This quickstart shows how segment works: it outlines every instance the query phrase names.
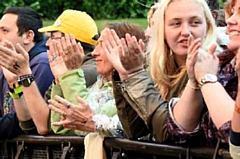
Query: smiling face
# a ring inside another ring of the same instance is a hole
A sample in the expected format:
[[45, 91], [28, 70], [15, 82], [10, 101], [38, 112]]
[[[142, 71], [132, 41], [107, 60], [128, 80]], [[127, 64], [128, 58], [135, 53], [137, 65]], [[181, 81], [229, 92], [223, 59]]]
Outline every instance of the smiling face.
[[228, 45], [228, 49], [233, 50], [233, 51], [238, 49], [240, 46], [240, 42], [239, 44], [240, 38], [240, 1], [238, 0], [237, 0], [233, 8], [233, 12], [232, 17], [231, 15], [227, 21], [227, 31], [229, 35], [229, 41], [227, 47]]
[[171, 2], [168, 6], [165, 12], [164, 26], [164, 30], [165, 40], [170, 48], [174, 54], [174, 56], [180, 58], [185, 59], [187, 55], [188, 47], [187, 42], [189, 35], [192, 35], [194, 39], [199, 38], [203, 39], [206, 34], [207, 30], [207, 25], [203, 7], [199, 4], [197, 2], [191, 1], [181, 0], [178, 0]]
[[112, 75], [111, 74], [114, 68], [113, 67], [113, 66], [109, 60], [107, 59], [106, 54], [103, 49], [102, 47], [102, 43], [104, 40], [105, 39], [101, 37], [104, 35], [101, 35], [98, 41], [97, 45], [92, 53], [92, 56], [96, 59], [97, 71], [98, 73], [107, 78], [110, 78], [108, 77]]

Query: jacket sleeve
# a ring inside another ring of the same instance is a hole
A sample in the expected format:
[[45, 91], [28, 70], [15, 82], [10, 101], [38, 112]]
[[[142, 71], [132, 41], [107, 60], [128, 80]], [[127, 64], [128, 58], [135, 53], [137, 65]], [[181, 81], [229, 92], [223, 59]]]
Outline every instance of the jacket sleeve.
[[[86, 99], [88, 94], [86, 86], [85, 77], [84, 79], [83, 71], [80, 69], [76, 70], [74, 70], [66, 73], [61, 76], [60, 76], [59, 80], [60, 84], [60, 87], [55, 86], [53, 89], [51, 96], [52, 100], [54, 96], [55, 95], [59, 93], [61, 94], [62, 92], [62, 97], [69, 101], [70, 102], [75, 104], [78, 105], [78, 103], [75, 98], [75, 94], [78, 94], [81, 98]], [[55, 134], [68, 135], [84, 135], [87, 133], [76, 130], [73, 130], [67, 129], [62, 126], [54, 126], [51, 124], [51, 128]], [[51, 123], [59, 121], [61, 120], [61, 115], [53, 111], [51, 111]]]
[[61, 76], [60, 76], [59, 80], [61, 89], [63, 94], [63, 97], [69, 101], [70, 102], [78, 105], [79, 103], [76, 101], [75, 96], [77, 93], [81, 98], [86, 99], [88, 95], [88, 93], [86, 85], [86, 81], [84, 77], [84, 74], [82, 69], [78, 69], [76, 70], [70, 71], [66, 73]]
[[144, 122], [137, 113], [131, 106], [125, 98], [124, 98], [122, 90], [122, 84], [120, 81], [120, 79], [117, 71], [114, 71], [113, 76], [113, 90], [116, 104], [118, 116], [123, 128], [124, 132], [124, 133], [127, 137], [131, 139], [135, 139], [146, 135], [150, 133]]
[[[128, 125], [132, 124], [132, 126], [128, 126], [129, 128], [128, 130], [133, 129], [129, 132], [131, 132], [133, 136], [134, 138], [136, 134], [132, 132], [142, 130], [146, 131], [146, 128], [150, 131], [158, 142], [164, 142], [168, 137], [167, 129], [166, 124], [168, 115], [168, 103], [165, 101], [163, 101], [159, 92], [155, 87], [150, 77], [146, 71], [143, 71], [136, 74], [125, 80], [121, 84], [122, 96], [126, 99], [130, 106], [126, 107], [125, 106], [124, 114], [119, 113], [119, 119], [120, 117], [122, 122], [125, 114], [128, 117], [126, 121]], [[121, 107], [120, 106], [124, 107], [124, 102], [119, 105], [120, 100], [118, 100], [118, 112]], [[130, 115], [134, 113], [134, 117]], [[145, 123], [145, 127], [141, 123]], [[142, 121], [138, 118], [141, 117]], [[125, 105], [126, 106], [126, 102]]]

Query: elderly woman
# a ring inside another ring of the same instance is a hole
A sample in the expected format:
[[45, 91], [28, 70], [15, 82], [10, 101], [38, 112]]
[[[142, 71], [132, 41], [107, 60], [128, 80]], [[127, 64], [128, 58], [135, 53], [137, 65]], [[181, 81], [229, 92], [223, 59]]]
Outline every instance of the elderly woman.
[[[80, 89], [76, 91], [79, 92], [87, 92], [85, 99], [83, 99], [76, 95], [76, 99], [79, 103], [79, 105], [75, 104], [69, 102], [68, 99], [64, 99], [58, 96], [54, 96], [56, 101], [52, 100], [49, 101], [50, 105], [49, 106], [50, 109], [62, 115], [62, 121], [51, 123], [55, 126], [60, 126], [62, 125], [67, 128], [88, 132], [93, 132], [95, 131], [102, 132], [106, 135], [115, 136], [119, 135], [117, 129], [121, 129], [121, 125], [119, 122], [114, 98], [113, 94], [112, 83], [112, 73], [114, 68], [111, 62], [107, 59], [105, 51], [101, 45], [107, 40], [106, 34], [106, 30], [103, 30], [99, 39], [96, 47], [92, 54], [96, 59], [97, 71], [100, 75], [96, 83], [91, 87], [87, 90], [83, 87], [77, 87]], [[145, 40], [144, 31], [136, 25], [132, 25], [125, 23], [111, 23], [106, 25], [106, 28], [112, 29], [116, 32], [119, 37], [124, 38], [127, 33], [131, 35], [136, 37], [139, 41], [140, 39]], [[76, 92], [71, 92], [73, 97]], [[79, 76], [81, 81], [84, 78]]]

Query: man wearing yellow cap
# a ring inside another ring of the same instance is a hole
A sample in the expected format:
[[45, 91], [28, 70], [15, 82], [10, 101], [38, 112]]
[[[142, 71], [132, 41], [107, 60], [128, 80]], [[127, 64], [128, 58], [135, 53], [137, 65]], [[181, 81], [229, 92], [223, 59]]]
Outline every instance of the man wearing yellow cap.
[[[80, 42], [83, 49], [85, 53], [85, 56], [83, 60], [83, 64], [81, 65], [81, 69], [76, 69], [63, 74], [59, 76], [60, 77], [55, 76], [55, 81], [59, 80], [61, 82], [55, 82], [52, 86], [52, 90], [48, 92], [51, 93], [51, 98], [54, 99], [54, 95], [59, 95], [69, 100], [74, 103], [77, 103], [73, 93], [77, 89], [82, 90], [78, 87], [82, 87], [80, 83], [81, 79], [75, 76], [82, 76], [82, 71], [83, 71], [87, 87], [91, 86], [97, 79], [98, 72], [96, 71], [95, 58], [92, 57], [91, 52], [93, 51], [94, 47], [97, 43], [97, 40], [99, 36], [98, 31], [96, 24], [92, 18], [85, 12], [74, 10], [65, 10], [57, 19], [52, 26], [49, 26], [39, 29], [39, 32], [46, 32], [50, 33], [50, 36], [47, 46], [51, 40], [61, 41], [61, 37], [65, 36], [65, 34], [67, 38], [69, 34], [74, 36], [77, 42]], [[77, 135], [75, 134], [81, 135], [78, 131], [66, 129], [62, 127], [51, 126], [52, 131], [57, 134], [70, 135]], [[61, 116], [57, 113], [51, 111], [51, 118], [49, 123], [59, 121], [61, 120]], [[86, 94], [82, 92], [78, 93], [82, 98], [86, 98]], [[75, 88], [70, 87], [74, 86]]]
[[92, 85], [96, 80], [97, 75], [95, 64], [95, 59], [91, 57], [91, 52], [92, 52], [99, 36], [98, 34], [98, 30], [96, 24], [92, 18], [85, 12], [78, 11], [76, 10], [72, 10], [68, 9], [63, 12], [57, 19], [54, 23], [53, 25], [41, 28], [37, 31], [42, 32], [46, 32], [50, 33], [50, 39], [60, 40], [63, 35], [68, 34], [72, 34], [75, 36], [76, 40], [80, 42], [82, 46], [86, 56], [83, 60], [83, 64], [81, 68], [83, 69], [86, 81], [86, 83], [87, 87]]

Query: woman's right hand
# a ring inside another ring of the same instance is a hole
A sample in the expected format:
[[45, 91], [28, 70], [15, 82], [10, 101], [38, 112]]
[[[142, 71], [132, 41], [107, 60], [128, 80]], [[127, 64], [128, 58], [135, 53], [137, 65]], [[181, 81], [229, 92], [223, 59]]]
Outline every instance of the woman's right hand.
[[200, 38], [193, 40], [193, 38], [191, 34], [188, 38], [188, 52], [187, 56], [186, 65], [189, 81], [191, 86], [195, 87], [196, 89], [198, 85], [198, 83], [195, 76], [194, 71], [194, 66], [197, 58], [198, 52], [201, 46], [201, 40]]
[[118, 72], [121, 79], [126, 78], [127, 78], [127, 72], [123, 66], [120, 60], [120, 54], [123, 52], [121, 40], [120, 39], [114, 30], [110, 30], [109, 28], [105, 28], [101, 33], [101, 39], [99, 40], [106, 55], [108, 59], [112, 64], [113, 66], [117, 71]]
[[125, 38], [119, 39], [119, 38], [114, 30], [109, 30], [111, 29], [106, 28], [102, 33], [103, 40], [102, 45], [105, 52], [109, 61], [113, 64], [113, 66], [118, 72], [121, 79], [122, 80], [126, 79], [127, 78], [132, 74], [141, 70], [143, 70], [144, 59], [144, 55], [143, 51], [145, 46], [142, 40], [137, 41], [136, 37], [132, 36], [132, 37], [128, 34], [126, 34]]

